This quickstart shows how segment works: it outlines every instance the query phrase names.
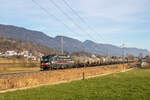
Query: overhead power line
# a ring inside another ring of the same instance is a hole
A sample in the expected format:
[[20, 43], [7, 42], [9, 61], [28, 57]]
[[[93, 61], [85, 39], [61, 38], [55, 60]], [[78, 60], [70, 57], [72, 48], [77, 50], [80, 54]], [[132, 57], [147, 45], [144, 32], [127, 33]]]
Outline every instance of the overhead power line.
[[77, 13], [69, 4], [66, 0], [62, 0], [64, 3], [74, 14], [75, 15], [79, 18], [82, 23], [86, 25], [84, 26], [88, 26], [86, 27], [91, 30], [93, 32], [99, 34], [102, 39], [104, 40], [102, 36], [91, 27], [82, 17], [78, 14]]
[[[67, 17], [67, 19], [71, 21], [75, 26], [83, 32], [88, 34], [88, 32], [85, 32], [87, 31], [83, 29], [80, 25], [81, 24], [79, 24], [72, 19], [72, 17], [70, 17], [70, 15], [65, 12], [59, 5], [54, 2], [54, 0], [49, 0], [61, 13]], [[92, 38], [92, 36], [89, 36], [92, 34], [86, 35], [91, 37], [89, 38]], [[80, 35], [80, 34], [79, 33], [79, 35]], [[95, 38], [93, 38], [93, 39], [94, 39]]]
[[63, 11], [61, 7], [54, 2], [53, 0], [49, 0], [55, 7], [67, 17], [72, 23], [82, 31], [85, 31], [79, 26], [81, 25], [79, 25], [75, 22], [74, 21], [67, 13]]
[[48, 15], [58, 22], [64, 26], [73, 33], [76, 34], [74, 31], [75, 30], [72, 30], [69, 26], [59, 19], [54, 15], [49, 12], [37, 2], [34, 0], [31, 1], [35, 4]]

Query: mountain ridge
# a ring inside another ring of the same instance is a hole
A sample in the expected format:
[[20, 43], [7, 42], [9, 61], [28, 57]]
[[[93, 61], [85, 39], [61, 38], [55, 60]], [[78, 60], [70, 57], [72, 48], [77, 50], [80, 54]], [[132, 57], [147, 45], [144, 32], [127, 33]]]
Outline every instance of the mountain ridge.
[[[0, 37], [12, 38], [17, 39], [28, 41], [35, 43], [39, 45], [43, 45], [53, 49], [60, 50], [61, 46], [61, 38], [62, 36], [51, 37], [42, 32], [38, 31], [31, 30], [24, 28], [11, 25], [6, 25], [0, 24]], [[122, 54], [122, 48], [119, 47], [111, 44], [107, 44], [97, 43], [90, 40], [87, 40], [83, 42], [77, 39], [75, 39], [65, 36], [63, 36], [64, 42], [64, 50], [70, 53], [75, 52], [81, 51], [85, 51], [91, 53], [106, 55], [112, 55], [121, 56]], [[132, 47], [132, 48], [127, 47], [125, 48], [126, 54], [132, 54], [136, 56], [138, 56], [141, 52], [144, 56], [149, 55], [150, 55], [150, 52], [146, 49], [140, 49]]]

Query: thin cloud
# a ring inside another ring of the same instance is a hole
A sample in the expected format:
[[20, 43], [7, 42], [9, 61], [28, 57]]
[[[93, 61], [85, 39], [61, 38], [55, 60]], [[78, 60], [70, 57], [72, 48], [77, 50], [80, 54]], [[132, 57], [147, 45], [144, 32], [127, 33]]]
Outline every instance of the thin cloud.
[[115, 20], [125, 21], [129, 20], [130, 21], [135, 19], [134, 17], [133, 19], [134, 14], [138, 14], [143, 13], [150, 12], [148, 9], [149, 8], [150, 10], [150, 5], [149, 7], [150, 1], [148, 0], [81, 0], [81, 7], [83, 11], [84, 9], [84, 13], [88, 15], [89, 16], [102, 17]]

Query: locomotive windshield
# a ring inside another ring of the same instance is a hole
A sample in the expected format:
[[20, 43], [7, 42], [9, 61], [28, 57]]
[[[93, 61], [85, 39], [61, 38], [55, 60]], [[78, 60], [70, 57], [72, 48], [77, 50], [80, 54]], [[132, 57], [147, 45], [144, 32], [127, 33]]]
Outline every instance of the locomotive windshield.
[[49, 61], [49, 58], [44, 56], [40, 59], [42, 60], [40, 61], [45, 63]]
[[52, 57], [50, 56], [42, 56], [41, 59], [41, 63], [46, 63], [51, 61], [52, 59]]

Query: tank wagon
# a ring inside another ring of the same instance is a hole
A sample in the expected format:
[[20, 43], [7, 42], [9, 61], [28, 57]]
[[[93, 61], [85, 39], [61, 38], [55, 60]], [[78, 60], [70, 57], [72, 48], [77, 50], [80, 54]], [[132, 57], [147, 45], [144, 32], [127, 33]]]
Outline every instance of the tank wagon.
[[91, 58], [93, 57], [79, 56], [81, 57], [77, 56], [74, 56], [72, 57], [64, 55], [58, 55], [60, 56], [56, 55], [58, 56], [54, 55], [49, 55], [47, 56], [42, 56], [41, 59], [41, 70], [46, 70], [50, 69], [50, 70], [54, 69], [58, 69], [73, 68], [85, 67], [86, 65], [86, 67], [91, 66], [109, 65], [114, 64], [129, 63], [137, 61], [135, 60], [137, 59], [130, 60], [126, 58], [123, 60], [122, 58], [114, 57], [95, 57]]

